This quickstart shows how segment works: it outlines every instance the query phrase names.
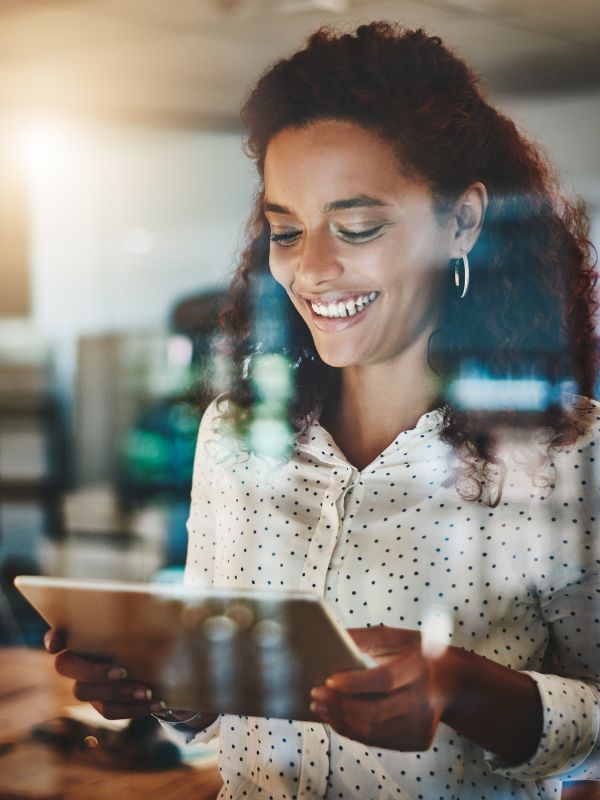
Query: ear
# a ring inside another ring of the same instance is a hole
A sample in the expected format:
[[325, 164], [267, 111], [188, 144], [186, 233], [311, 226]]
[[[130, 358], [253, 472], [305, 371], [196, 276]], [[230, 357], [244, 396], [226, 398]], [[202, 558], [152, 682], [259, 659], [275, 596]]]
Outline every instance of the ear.
[[480, 234], [488, 202], [488, 194], [485, 185], [480, 182], [474, 182], [460, 197], [453, 208], [452, 221], [453, 240], [451, 249], [450, 258], [458, 258], [464, 253], [468, 254], [475, 244]]

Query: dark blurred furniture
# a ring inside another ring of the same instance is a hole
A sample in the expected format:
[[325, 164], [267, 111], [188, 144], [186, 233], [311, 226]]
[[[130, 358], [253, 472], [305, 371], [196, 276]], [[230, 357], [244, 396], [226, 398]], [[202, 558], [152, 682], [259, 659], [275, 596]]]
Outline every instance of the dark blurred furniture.
[[[0, 503], [36, 505], [42, 513], [44, 520], [44, 532], [51, 538], [60, 539], [64, 532], [61, 499], [65, 487], [66, 477], [63, 421], [58, 403], [49, 395], [25, 394], [2, 392], [0, 396]], [[2, 517], [0, 513], [0, 536], [2, 532]]]
[[214, 364], [213, 339], [217, 328], [219, 311], [224, 301], [224, 292], [214, 291], [188, 297], [175, 304], [169, 316], [169, 329], [173, 335], [186, 338], [191, 345], [189, 353], [189, 376], [186, 384], [170, 395], [155, 398], [141, 406], [121, 436], [123, 442], [117, 472], [117, 493], [121, 507], [127, 511], [158, 503], [171, 510], [165, 553], [165, 567], [181, 567], [185, 561], [187, 546], [186, 520], [188, 513], [197, 433], [202, 413], [214, 395], [213, 378]]
[[43, 348], [32, 339], [28, 344], [28, 328], [24, 326], [20, 337], [18, 328], [0, 354], [0, 644], [40, 644], [43, 631], [39, 618], [14, 590], [12, 585], [13, 577], [21, 572], [34, 573], [39, 571], [39, 545], [45, 537], [63, 541], [65, 529], [62, 500], [67, 481], [66, 435], [61, 405], [52, 390], [49, 365]]
[[189, 336], [193, 340], [199, 336], [209, 334], [217, 327], [219, 313], [225, 301], [226, 295], [223, 291], [218, 290], [211, 292], [206, 292], [183, 299], [176, 304], [171, 312], [169, 324], [173, 332]]

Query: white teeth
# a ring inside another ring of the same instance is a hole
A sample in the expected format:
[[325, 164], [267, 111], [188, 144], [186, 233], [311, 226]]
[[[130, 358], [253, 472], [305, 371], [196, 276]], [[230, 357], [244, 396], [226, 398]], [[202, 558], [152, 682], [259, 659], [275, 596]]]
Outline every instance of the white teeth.
[[356, 315], [359, 312], [367, 305], [374, 301], [378, 294], [377, 292], [373, 292], [345, 301], [332, 302], [325, 304], [311, 302], [312, 309], [317, 315], [329, 318], [337, 318]]

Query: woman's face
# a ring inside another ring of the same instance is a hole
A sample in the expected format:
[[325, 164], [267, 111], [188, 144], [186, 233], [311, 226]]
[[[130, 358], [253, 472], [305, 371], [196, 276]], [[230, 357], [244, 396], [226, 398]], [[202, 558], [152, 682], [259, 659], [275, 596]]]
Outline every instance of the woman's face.
[[325, 362], [336, 367], [377, 364], [394, 361], [412, 345], [425, 344], [436, 323], [440, 289], [451, 252], [452, 232], [436, 219], [431, 194], [425, 185], [402, 175], [392, 145], [371, 131], [350, 122], [326, 120], [301, 128], [284, 129], [269, 142], [265, 164], [265, 213], [271, 228], [270, 266], [273, 276], [282, 285], [311, 331], [318, 353]]

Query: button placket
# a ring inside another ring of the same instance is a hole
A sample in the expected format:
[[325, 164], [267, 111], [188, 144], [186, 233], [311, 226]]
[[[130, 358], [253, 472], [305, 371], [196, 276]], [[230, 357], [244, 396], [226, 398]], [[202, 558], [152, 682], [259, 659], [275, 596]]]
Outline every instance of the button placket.
[[[328, 488], [323, 498], [321, 515], [314, 534], [309, 545], [304, 570], [300, 584], [301, 588], [324, 594], [327, 574], [333, 553], [341, 530], [344, 517], [344, 498], [353, 480], [354, 472], [350, 467], [342, 467], [333, 470]], [[329, 766], [329, 760], [323, 758], [323, 739], [328, 739], [328, 733], [325, 726], [313, 723], [303, 723], [302, 767], [298, 795], [299, 800], [316, 800], [325, 796]]]
[[327, 750], [329, 750], [329, 735], [325, 726], [317, 723], [305, 722], [303, 728], [302, 764], [299, 781], [298, 800], [320, 800], [325, 797], [327, 786], [327, 779], [329, 772], [329, 759], [323, 758], [324, 743], [327, 742]]
[[324, 595], [327, 572], [343, 521], [344, 515], [344, 500], [345, 494], [352, 481], [354, 471], [349, 467], [340, 467], [332, 471], [328, 488], [324, 495], [321, 510], [321, 514], [313, 536], [309, 544], [304, 568], [300, 582], [300, 588]]

